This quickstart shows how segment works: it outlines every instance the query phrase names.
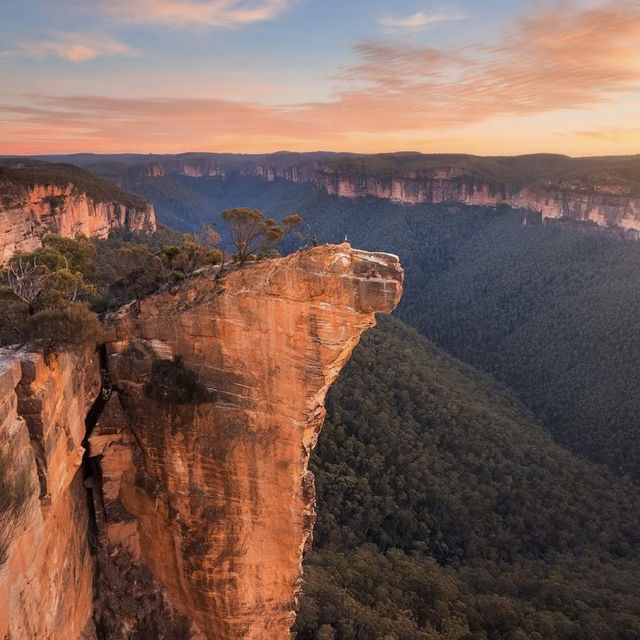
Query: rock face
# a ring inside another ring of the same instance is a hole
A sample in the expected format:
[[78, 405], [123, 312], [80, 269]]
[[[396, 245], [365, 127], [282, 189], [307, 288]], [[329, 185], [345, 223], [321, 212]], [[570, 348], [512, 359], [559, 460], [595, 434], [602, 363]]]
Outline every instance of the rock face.
[[49, 232], [71, 237], [79, 233], [92, 237], [107, 237], [112, 229], [153, 232], [156, 227], [153, 205], [132, 207], [118, 201], [98, 202], [85, 193], [78, 191], [71, 183], [65, 187], [43, 184], [30, 187], [0, 184], [0, 250], [0, 265], [4, 263], [17, 251], [31, 251], [41, 246], [41, 239]]
[[[319, 154], [273, 154], [269, 156], [241, 156], [204, 154], [196, 158], [178, 156], [147, 164], [146, 176], [173, 174], [204, 178], [215, 177], [226, 178], [235, 175], [258, 177], [269, 181], [284, 180], [299, 183], [311, 183], [330, 194], [345, 197], [376, 197], [407, 204], [428, 203], [459, 203], [484, 206], [506, 205], [513, 208], [540, 213], [545, 218], [590, 221], [602, 226], [614, 226], [631, 230], [640, 230], [640, 197], [637, 180], [629, 179], [638, 172], [637, 159], [628, 158], [629, 166], [617, 172], [615, 159], [580, 159], [562, 158], [562, 168], [556, 166], [557, 158], [518, 157], [513, 159], [497, 158], [474, 158], [452, 158], [424, 155], [418, 163], [427, 168], [406, 170], [399, 159], [392, 167], [378, 172], [376, 157], [358, 156], [344, 157], [338, 162], [326, 160]], [[589, 162], [597, 166], [598, 171], [591, 175], [582, 168]], [[511, 170], [516, 163], [521, 168]], [[509, 179], [495, 176], [509, 175]]]
[[32, 490], [24, 518], [12, 536], [6, 563], [0, 566], [0, 637], [6, 640], [57, 640], [94, 639], [93, 621], [93, 563], [90, 555], [88, 533], [90, 519], [81, 468], [83, 453], [82, 441], [85, 435], [85, 418], [100, 389], [101, 381], [97, 355], [74, 356], [67, 354], [54, 356], [48, 365], [40, 355], [0, 351], [0, 451], [7, 462], [11, 479], [26, 475]]
[[[301, 558], [310, 545], [315, 516], [314, 481], [306, 466], [324, 419], [324, 396], [365, 330], [375, 324], [374, 312], [391, 312], [399, 301], [403, 273], [395, 256], [360, 252], [345, 244], [307, 249], [285, 258], [250, 265], [216, 280], [215, 274], [192, 279], [175, 291], [163, 293], [129, 306], [107, 320], [108, 368], [114, 391], [90, 438], [91, 455], [98, 459], [102, 477], [102, 514], [105, 542], [110, 556], [122, 558], [127, 566], [148, 569], [147, 596], [156, 586], [167, 626], [178, 625], [185, 637], [224, 640], [288, 640], [301, 582]], [[129, 637], [137, 622], [132, 615], [112, 637]]]
[[366, 176], [350, 177], [327, 171], [319, 173], [316, 180], [318, 185], [330, 194], [348, 197], [360, 197], [371, 196], [401, 203], [457, 203], [486, 206], [505, 205], [518, 209], [539, 212], [545, 218], [566, 218], [579, 221], [590, 221], [602, 226], [617, 226], [627, 229], [640, 230], [640, 199], [623, 193], [605, 193], [582, 188], [578, 185], [565, 185], [553, 183], [528, 186], [520, 188], [504, 184], [489, 182], [459, 175], [457, 171], [444, 168], [427, 175], [412, 175], [390, 179], [386, 181]]
[[[403, 273], [395, 256], [360, 252], [345, 244], [304, 250], [286, 258], [256, 263], [220, 276], [214, 272], [186, 281], [182, 286], [125, 307], [107, 320], [109, 378], [104, 378], [98, 354], [53, 354], [47, 362], [39, 354], [0, 350], [0, 460], [6, 461], [10, 479], [24, 476], [32, 489], [0, 566], [0, 629], [2, 640], [108, 640], [140, 638], [210, 640], [288, 640], [301, 582], [301, 559], [311, 543], [315, 514], [314, 481], [306, 466], [324, 419], [324, 397], [364, 331], [375, 324], [374, 312], [391, 312], [400, 298]], [[90, 464], [82, 446], [88, 434], [89, 429]]]

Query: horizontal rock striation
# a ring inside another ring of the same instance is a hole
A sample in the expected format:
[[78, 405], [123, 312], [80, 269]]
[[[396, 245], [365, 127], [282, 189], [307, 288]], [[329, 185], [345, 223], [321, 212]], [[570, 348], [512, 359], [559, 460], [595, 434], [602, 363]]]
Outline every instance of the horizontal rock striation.
[[[302, 556], [310, 544], [315, 517], [314, 477], [306, 468], [325, 416], [324, 397], [364, 331], [375, 324], [375, 312], [392, 312], [400, 298], [403, 273], [395, 256], [360, 252], [345, 244], [307, 249], [285, 258], [253, 264], [218, 277], [214, 273], [189, 280], [179, 288], [132, 304], [106, 320], [108, 367], [114, 391], [90, 438], [90, 450], [101, 466], [104, 533], [110, 553], [147, 570], [161, 589], [165, 610], [172, 610], [186, 637], [222, 640], [288, 640], [301, 584]], [[187, 633], [184, 620], [192, 622]]]
[[422, 203], [459, 203], [484, 206], [506, 205], [513, 208], [541, 213], [543, 218], [566, 218], [578, 221], [590, 221], [602, 226], [617, 226], [627, 229], [640, 230], [640, 199], [624, 193], [604, 193], [568, 185], [553, 184], [519, 187], [462, 176], [456, 171], [443, 169], [424, 176], [412, 176], [383, 180], [368, 176], [348, 177], [326, 171], [317, 175], [316, 183], [328, 193], [345, 197], [372, 197], [388, 199], [395, 202], [415, 204]]
[[44, 236], [49, 233], [72, 237], [79, 233], [92, 237], [107, 237], [110, 231], [116, 229], [151, 232], [156, 228], [154, 208], [151, 204], [132, 206], [116, 201], [96, 201], [86, 193], [78, 191], [72, 184], [63, 187], [51, 184], [42, 184], [26, 186], [0, 182], [0, 265], [4, 263], [17, 251], [31, 251], [39, 247]]
[[602, 226], [615, 226], [630, 230], [640, 230], [640, 197], [637, 183], [607, 171], [607, 158], [600, 158], [598, 175], [574, 175], [584, 164], [598, 159], [574, 159], [562, 157], [562, 168], [554, 169], [557, 157], [536, 160], [536, 156], [514, 158], [512, 164], [518, 163], [518, 169], [510, 170], [508, 159], [462, 157], [449, 161], [433, 156], [421, 156], [424, 170], [403, 170], [400, 157], [397, 168], [380, 171], [376, 169], [376, 156], [351, 156], [338, 162], [324, 159], [313, 154], [291, 155], [287, 160], [279, 155], [247, 157], [210, 155], [196, 159], [176, 157], [172, 160], [158, 161], [147, 165], [146, 176], [177, 174], [193, 177], [213, 177], [226, 178], [236, 174], [261, 178], [269, 181], [284, 180], [299, 183], [311, 183], [330, 194], [345, 197], [376, 197], [407, 204], [428, 203], [459, 203], [484, 206], [505, 205], [517, 209], [537, 212], [550, 219], [564, 218], [579, 221], [590, 221]]

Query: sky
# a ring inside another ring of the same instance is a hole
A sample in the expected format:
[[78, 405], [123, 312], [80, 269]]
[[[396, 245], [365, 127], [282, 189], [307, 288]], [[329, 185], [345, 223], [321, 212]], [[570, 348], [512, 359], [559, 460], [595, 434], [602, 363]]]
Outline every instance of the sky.
[[89, 152], [179, 153], [189, 151], [260, 153], [282, 150], [301, 151], [329, 150], [369, 153], [413, 150], [428, 153], [464, 153], [498, 155], [550, 152], [578, 156], [640, 153], [640, 0], [462, 0], [440, 3], [417, 0], [1, 0], [0, 11], [0, 155]]

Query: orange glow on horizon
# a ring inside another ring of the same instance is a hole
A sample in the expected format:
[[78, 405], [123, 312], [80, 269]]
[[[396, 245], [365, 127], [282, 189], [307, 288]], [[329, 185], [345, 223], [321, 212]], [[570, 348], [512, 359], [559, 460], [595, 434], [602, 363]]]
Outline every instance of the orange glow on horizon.
[[[590, 155], [634, 154], [640, 147], [640, 46], [640, 3], [633, 0], [615, 0], [585, 10], [567, 2], [535, 8], [514, 21], [496, 44], [438, 47], [380, 41], [360, 42], [356, 61], [341, 69], [332, 98], [285, 105], [196, 96], [128, 97], [115, 92], [105, 95], [33, 93], [0, 105], [0, 154], [23, 155], [83, 152], [108, 153], [177, 153], [196, 149], [225, 152], [264, 153], [287, 149], [295, 151], [328, 150], [369, 153], [407, 149], [425, 152], [472, 153], [480, 155], [509, 155], [538, 152]], [[50, 50], [73, 61], [108, 52], [118, 54], [126, 51], [120, 43], [105, 38], [90, 51], [69, 39], [61, 49], [57, 43], [30, 44], [32, 51]], [[285, 0], [265, 0], [259, 4], [266, 13], [260, 19], [271, 19], [289, 3]], [[156, 17], [162, 22], [176, 4], [157, 3]], [[197, 6], [186, 0], [179, 5]]]

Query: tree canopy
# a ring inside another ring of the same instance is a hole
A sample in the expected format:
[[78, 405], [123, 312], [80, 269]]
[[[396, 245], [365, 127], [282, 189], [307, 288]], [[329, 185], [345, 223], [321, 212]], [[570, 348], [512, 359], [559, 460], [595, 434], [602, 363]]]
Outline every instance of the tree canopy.
[[222, 212], [222, 218], [227, 226], [232, 243], [236, 250], [235, 259], [241, 264], [245, 263], [253, 254], [260, 254], [269, 249], [276, 243], [284, 238], [284, 228], [278, 225], [273, 218], [266, 218], [260, 210], [243, 207], [236, 207]]

